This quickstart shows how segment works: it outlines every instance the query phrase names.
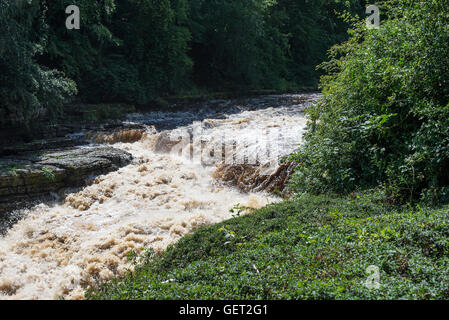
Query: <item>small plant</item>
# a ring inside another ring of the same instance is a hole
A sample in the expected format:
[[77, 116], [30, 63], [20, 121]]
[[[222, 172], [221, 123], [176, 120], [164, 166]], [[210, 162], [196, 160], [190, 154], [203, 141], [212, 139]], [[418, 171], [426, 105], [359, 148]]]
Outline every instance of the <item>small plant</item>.
[[53, 171], [53, 170], [46, 168], [42, 168], [43, 173], [46, 178], [50, 180], [55, 180], [55, 175]]
[[254, 208], [251, 208], [246, 206], [242, 206], [239, 204], [237, 204], [230, 210], [230, 214], [231, 213], [233, 218], [239, 217], [244, 213], [250, 212], [254, 211]]
[[154, 258], [156, 254], [153, 248], [145, 248], [141, 254], [136, 253], [134, 250], [130, 250], [127, 255], [127, 260], [133, 264], [135, 266], [143, 265], [146, 264], [150, 263], [153, 258]]

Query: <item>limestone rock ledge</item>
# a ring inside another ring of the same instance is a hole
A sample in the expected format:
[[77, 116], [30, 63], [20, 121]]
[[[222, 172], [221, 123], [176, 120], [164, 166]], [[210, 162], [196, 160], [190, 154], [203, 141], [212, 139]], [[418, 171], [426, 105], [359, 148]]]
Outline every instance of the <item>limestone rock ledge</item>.
[[84, 186], [87, 179], [93, 176], [109, 173], [129, 164], [133, 159], [132, 155], [124, 151], [110, 147], [98, 146], [94, 147], [79, 147], [67, 150], [48, 151], [40, 153], [27, 154], [10, 158], [0, 158], [0, 214], [23, 207], [35, 200], [66, 188], [72, 188]]

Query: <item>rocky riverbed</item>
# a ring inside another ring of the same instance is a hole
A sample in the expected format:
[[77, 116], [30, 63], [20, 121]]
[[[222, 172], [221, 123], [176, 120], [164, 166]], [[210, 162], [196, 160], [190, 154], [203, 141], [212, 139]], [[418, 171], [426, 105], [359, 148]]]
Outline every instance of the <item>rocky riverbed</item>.
[[[0, 234], [4, 228], [5, 216], [13, 210], [20, 209], [43, 201], [47, 202], [57, 198], [63, 198], [67, 192], [86, 185], [91, 178], [114, 171], [129, 164], [132, 160], [132, 156], [125, 151], [107, 146], [119, 142], [135, 142], [141, 139], [147, 129], [146, 125], [124, 121], [120, 122], [115, 121], [107, 123], [83, 126], [79, 124], [61, 132], [61, 136], [54, 136], [50, 138], [40, 139], [25, 143], [5, 143], [0, 146]], [[80, 130], [75, 133], [74, 129]]]

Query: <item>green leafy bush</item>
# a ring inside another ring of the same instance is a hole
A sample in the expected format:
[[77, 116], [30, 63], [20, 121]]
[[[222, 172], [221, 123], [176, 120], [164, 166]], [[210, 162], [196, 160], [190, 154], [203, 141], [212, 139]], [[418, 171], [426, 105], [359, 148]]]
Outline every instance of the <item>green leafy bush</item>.
[[349, 41], [330, 50], [332, 60], [322, 65], [328, 74], [321, 81], [324, 97], [320, 103], [308, 110], [311, 121], [305, 139], [307, 143], [292, 157], [301, 164], [292, 181], [296, 191], [327, 192], [349, 192], [361, 187], [382, 185], [390, 201], [409, 201], [421, 198], [431, 202], [448, 201], [449, 179], [447, 172], [449, 168], [449, 89], [449, 49], [448, 0], [428, 1], [412, 1], [393, 0], [383, 2], [382, 11], [385, 15], [380, 29], [368, 30], [363, 23], [356, 23]]

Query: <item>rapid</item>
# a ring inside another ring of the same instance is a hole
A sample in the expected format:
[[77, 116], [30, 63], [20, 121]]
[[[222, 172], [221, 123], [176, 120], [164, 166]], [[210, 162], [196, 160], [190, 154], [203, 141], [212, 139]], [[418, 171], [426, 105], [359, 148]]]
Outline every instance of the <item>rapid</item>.
[[268, 96], [238, 101], [220, 100], [199, 110], [152, 112], [129, 115], [128, 122], [146, 124], [147, 130], [136, 143], [109, 141], [113, 147], [125, 150], [134, 156], [133, 163], [114, 172], [93, 178], [84, 189], [69, 194], [55, 203], [42, 203], [20, 212], [23, 217], [0, 238], [0, 299], [83, 299], [85, 290], [132, 270], [128, 257], [130, 251], [139, 252], [145, 248], [153, 248], [158, 254], [182, 237], [203, 226], [214, 224], [232, 217], [230, 210], [237, 205], [255, 209], [282, 200], [272, 194], [254, 187], [243, 189], [237, 186], [242, 177], [234, 177], [235, 185], [226, 183], [217, 177], [237, 166], [249, 166], [256, 169], [258, 176], [269, 176], [276, 172], [282, 157], [291, 153], [300, 145], [306, 124], [304, 109], [319, 98], [319, 94], [299, 94]]

